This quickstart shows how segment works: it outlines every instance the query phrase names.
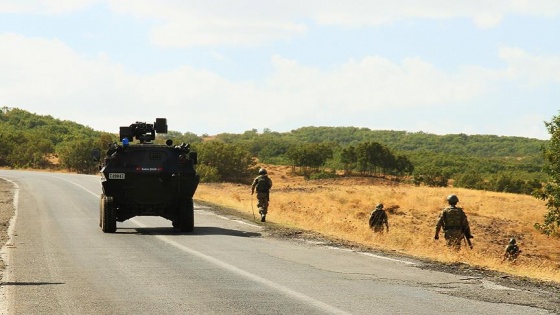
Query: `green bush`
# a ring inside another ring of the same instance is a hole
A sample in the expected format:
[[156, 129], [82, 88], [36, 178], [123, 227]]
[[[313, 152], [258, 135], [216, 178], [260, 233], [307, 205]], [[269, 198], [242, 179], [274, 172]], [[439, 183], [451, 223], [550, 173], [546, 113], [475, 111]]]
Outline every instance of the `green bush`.
[[309, 179], [312, 180], [325, 179], [336, 178], [337, 176], [335, 172], [326, 172], [322, 171], [324, 172], [316, 172], [312, 173], [309, 175]]

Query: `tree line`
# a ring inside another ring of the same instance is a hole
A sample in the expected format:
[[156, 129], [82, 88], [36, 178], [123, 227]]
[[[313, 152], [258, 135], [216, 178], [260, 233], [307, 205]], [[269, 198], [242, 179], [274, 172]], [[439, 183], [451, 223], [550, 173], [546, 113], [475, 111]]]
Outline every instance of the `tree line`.
[[[222, 133], [208, 139], [207, 135], [199, 136], [190, 132], [169, 131], [166, 135], [157, 135], [155, 142], [162, 143], [167, 139], [172, 139], [176, 143], [185, 142], [198, 152], [199, 162], [197, 169], [204, 182], [249, 182], [255, 173], [259, 163], [290, 165], [293, 171], [311, 179], [341, 176], [379, 176], [412, 183], [417, 185], [444, 186], [450, 185], [474, 189], [530, 194], [547, 201], [548, 212], [542, 224], [535, 224], [536, 228], [549, 235], [559, 235], [560, 222], [560, 117], [556, 116], [545, 124], [551, 136], [550, 141], [518, 137], [504, 137], [489, 135], [449, 135], [441, 136], [419, 132], [389, 131], [350, 127], [305, 127], [283, 133], [276, 132], [266, 129], [259, 133], [255, 128], [240, 134]], [[0, 112], [0, 166], [14, 168], [61, 169], [92, 174], [98, 172], [98, 166], [91, 157], [91, 152], [94, 148], [106, 150], [110, 144], [119, 141], [117, 134], [101, 132], [74, 122], [35, 114], [17, 108], [1, 107]]]
[[[418, 132], [389, 131], [350, 127], [303, 127], [289, 132], [279, 133], [266, 129], [259, 133], [255, 128], [240, 134], [221, 133], [209, 140], [205, 137], [188, 132], [169, 131], [167, 135], [157, 135], [156, 142], [163, 142], [170, 137], [175, 143], [186, 142], [199, 152], [200, 162], [198, 169], [204, 181], [247, 181], [256, 168], [256, 162], [271, 164], [290, 165], [294, 171], [310, 179], [339, 176], [378, 176], [409, 181], [417, 185], [446, 186], [451, 183], [456, 186], [468, 188], [519, 193], [532, 193], [547, 176], [542, 170], [544, 159], [542, 151], [547, 141], [516, 137], [501, 137], [489, 135], [468, 136], [463, 134], [439, 136]], [[109, 143], [118, 141], [116, 134], [100, 132], [74, 122], [33, 114], [21, 109], [4, 107], [0, 109], [0, 166], [19, 168], [61, 168], [83, 173], [95, 173], [97, 165], [90, 159], [91, 148], [106, 149]]]

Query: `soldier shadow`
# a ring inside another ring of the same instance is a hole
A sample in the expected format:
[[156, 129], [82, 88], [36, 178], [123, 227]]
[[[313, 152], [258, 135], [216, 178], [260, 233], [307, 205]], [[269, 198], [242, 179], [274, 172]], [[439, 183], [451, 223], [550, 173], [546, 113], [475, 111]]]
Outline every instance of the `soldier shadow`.
[[61, 285], [66, 283], [60, 282], [23, 282], [13, 281], [9, 281], [7, 282], [0, 282], [0, 286], [32, 286], [51, 285]]
[[116, 233], [127, 234], [156, 235], [220, 235], [240, 237], [261, 237], [263, 234], [256, 232], [251, 232], [224, 228], [208, 226], [196, 226], [192, 232], [182, 232], [172, 227], [136, 227], [118, 228]]

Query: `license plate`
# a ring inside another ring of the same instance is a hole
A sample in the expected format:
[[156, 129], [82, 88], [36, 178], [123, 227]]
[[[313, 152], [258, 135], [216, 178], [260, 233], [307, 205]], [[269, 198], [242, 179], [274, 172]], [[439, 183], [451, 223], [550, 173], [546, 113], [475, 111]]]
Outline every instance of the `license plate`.
[[109, 174], [109, 179], [125, 179], [125, 173], [109, 173], [108, 176]]

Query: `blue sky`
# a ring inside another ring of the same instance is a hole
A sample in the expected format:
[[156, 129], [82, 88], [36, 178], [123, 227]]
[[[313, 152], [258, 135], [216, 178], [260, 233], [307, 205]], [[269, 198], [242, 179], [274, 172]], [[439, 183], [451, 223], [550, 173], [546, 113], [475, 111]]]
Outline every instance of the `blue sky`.
[[238, 133], [253, 129], [284, 132], [306, 126], [349, 126], [441, 134], [487, 134], [549, 139], [544, 123], [560, 113], [560, 0], [385, 1], [372, 0], [336, 1], [330, 0], [284, 1], [84, 0], [42, 0], [14, 1], [0, 0], [0, 106], [17, 107], [39, 114], [77, 122], [100, 130], [118, 133], [118, 127], [138, 121], [152, 122], [158, 117], [167, 117], [170, 130], [199, 134]]

